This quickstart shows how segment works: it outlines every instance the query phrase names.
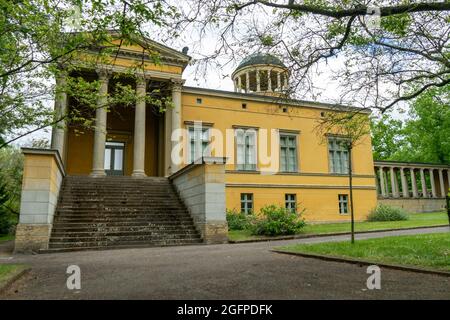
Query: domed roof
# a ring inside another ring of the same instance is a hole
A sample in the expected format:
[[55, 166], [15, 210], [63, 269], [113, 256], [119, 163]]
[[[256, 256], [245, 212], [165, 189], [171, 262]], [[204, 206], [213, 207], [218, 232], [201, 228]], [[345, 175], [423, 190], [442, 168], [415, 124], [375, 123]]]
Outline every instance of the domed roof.
[[243, 59], [236, 69], [236, 70], [241, 69], [247, 66], [263, 64], [280, 66], [281, 67], [286, 68], [286, 67], [282, 61], [278, 58], [270, 54], [260, 53], [254, 53]]

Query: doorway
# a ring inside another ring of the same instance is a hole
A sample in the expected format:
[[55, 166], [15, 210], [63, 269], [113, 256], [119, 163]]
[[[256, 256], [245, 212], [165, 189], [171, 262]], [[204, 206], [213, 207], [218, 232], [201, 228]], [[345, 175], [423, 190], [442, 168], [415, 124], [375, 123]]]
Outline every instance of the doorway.
[[115, 176], [120, 176], [124, 174], [124, 151], [125, 143], [121, 142], [108, 141], [105, 145], [105, 152], [104, 167], [106, 175]]

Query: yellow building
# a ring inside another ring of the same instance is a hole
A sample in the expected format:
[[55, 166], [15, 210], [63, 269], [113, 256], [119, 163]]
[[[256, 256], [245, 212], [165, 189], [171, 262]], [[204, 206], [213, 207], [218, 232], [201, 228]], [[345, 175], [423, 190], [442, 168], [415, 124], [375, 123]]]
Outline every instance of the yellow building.
[[[82, 130], [72, 122], [52, 130], [52, 149], [57, 150], [60, 156], [50, 155], [62, 168], [60, 187], [73, 176], [85, 176], [102, 180], [122, 181], [113, 176], [130, 176], [140, 181], [154, 177], [169, 177], [191, 213], [197, 205], [190, 200], [194, 195], [189, 195], [179, 185], [178, 179], [187, 176], [185, 183], [199, 175], [190, 173], [195, 165], [209, 164], [215, 169], [204, 169], [202, 175], [208, 174], [202, 181], [209, 181], [209, 188], [201, 203], [211, 204], [220, 211], [211, 222], [193, 217], [203, 239], [208, 238], [208, 232], [225, 232], [223, 200], [227, 209], [258, 212], [262, 206], [272, 204], [291, 207], [297, 205], [305, 210], [305, 219], [310, 222], [349, 221], [348, 197], [349, 193], [347, 167], [348, 155], [339, 143], [344, 137], [328, 134], [319, 134], [316, 129], [321, 118], [328, 112], [337, 112], [334, 105], [286, 98], [289, 85], [289, 71], [279, 59], [271, 55], [255, 54], [242, 61], [232, 75], [235, 86], [234, 92], [184, 86], [182, 75], [191, 58], [185, 52], [180, 52], [145, 38], [145, 47], [149, 47], [160, 55], [160, 63], [156, 65], [148, 55], [142, 60], [143, 49], [137, 40], [136, 45], [122, 46], [113, 59], [96, 65], [96, 70], [89, 68], [85, 58], [80, 60], [80, 66], [86, 65], [82, 76], [100, 81], [98, 108], [89, 115], [95, 120], [95, 130]], [[353, 149], [352, 156], [354, 179], [354, 201], [356, 220], [364, 220], [370, 209], [376, 206], [377, 196], [370, 136], [368, 135]], [[129, 68], [138, 64], [140, 71], [135, 73], [135, 86], [138, 98], [148, 94], [155, 88], [161, 89], [161, 94], [171, 98], [172, 106], [164, 113], [138, 99], [134, 108], [110, 105], [108, 110], [102, 107], [108, 94], [119, 80], [121, 74], [129, 73]], [[60, 115], [76, 107], [73, 99], [62, 92], [55, 98], [55, 109]], [[34, 161], [49, 153], [28, 151], [28, 158]], [[30, 226], [31, 222], [24, 219], [17, 230]], [[66, 79], [59, 77], [56, 84], [63, 85]], [[55, 211], [58, 205], [56, 199], [51, 210]], [[43, 233], [51, 234], [52, 226]], [[52, 197], [59, 197], [57, 190]], [[352, 110], [342, 106], [340, 110]], [[28, 227], [25, 236], [31, 234]], [[52, 218], [46, 223], [51, 225]]]

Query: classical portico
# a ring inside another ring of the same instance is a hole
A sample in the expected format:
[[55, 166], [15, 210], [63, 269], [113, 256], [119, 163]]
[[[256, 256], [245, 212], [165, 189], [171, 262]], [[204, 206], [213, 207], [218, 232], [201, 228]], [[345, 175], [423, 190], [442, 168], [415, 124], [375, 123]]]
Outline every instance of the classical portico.
[[396, 200], [410, 203], [414, 200], [424, 200], [420, 202], [428, 204], [425, 206], [440, 208], [440, 203], [444, 204], [444, 199], [450, 188], [450, 166], [427, 163], [417, 163], [386, 161], [374, 161], [378, 196], [379, 200]]
[[[177, 167], [171, 158], [171, 149], [176, 142], [171, 141], [172, 132], [182, 127], [181, 91], [184, 82], [181, 77], [182, 72], [191, 58], [185, 54], [158, 44], [148, 40], [160, 54], [160, 58], [164, 63], [164, 67], [150, 64], [138, 69], [130, 78], [130, 69], [122, 65], [113, 64], [109, 65], [97, 65], [95, 70], [82, 67], [82, 76], [99, 82], [98, 97], [94, 114], [89, 115], [93, 121], [93, 130], [86, 130], [81, 134], [74, 124], [62, 122], [52, 130], [52, 149], [58, 150], [70, 174], [100, 177], [110, 174], [119, 175], [130, 175], [134, 177], [144, 177], [148, 175], [159, 176], [168, 176], [177, 171]], [[115, 83], [120, 82], [122, 75], [124, 80], [135, 88], [136, 94], [136, 101], [133, 108], [126, 108], [118, 106], [108, 106], [108, 94], [113, 90]], [[56, 116], [62, 116], [77, 106], [71, 105], [71, 100], [64, 91], [67, 74], [61, 71], [56, 80], [55, 111]], [[156, 89], [160, 90], [162, 95], [172, 100], [171, 106], [167, 107], [165, 112], [154, 111], [158, 108], [147, 104], [145, 97]], [[130, 48], [119, 49], [119, 55], [123, 60], [134, 61], [142, 58], [142, 52], [132, 52]], [[145, 57], [148, 61], [151, 57]], [[75, 166], [74, 161], [78, 161]], [[71, 173], [71, 168], [75, 168]]]

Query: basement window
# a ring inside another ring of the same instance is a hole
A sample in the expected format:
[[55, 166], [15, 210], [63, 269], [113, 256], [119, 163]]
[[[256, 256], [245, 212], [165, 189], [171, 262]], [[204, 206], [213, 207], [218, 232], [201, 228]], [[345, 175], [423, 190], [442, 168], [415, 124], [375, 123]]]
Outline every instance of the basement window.
[[201, 98], [197, 98], [196, 101], [197, 104], [202, 104], [202, 99]]
[[242, 109], [247, 109], [247, 104], [246, 103], [242, 103]]
[[287, 113], [288, 112], [288, 108], [287, 107], [283, 107], [282, 110], [283, 113]]

